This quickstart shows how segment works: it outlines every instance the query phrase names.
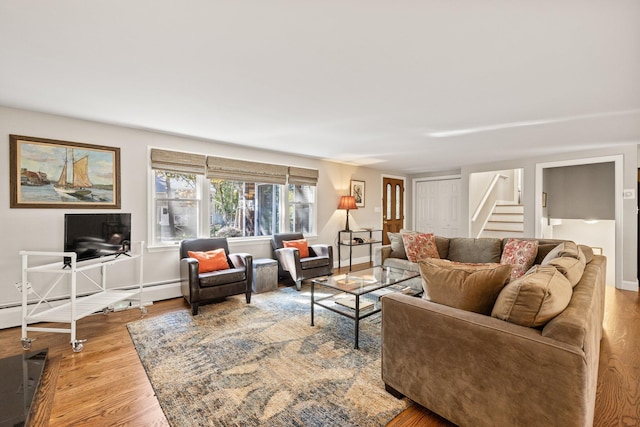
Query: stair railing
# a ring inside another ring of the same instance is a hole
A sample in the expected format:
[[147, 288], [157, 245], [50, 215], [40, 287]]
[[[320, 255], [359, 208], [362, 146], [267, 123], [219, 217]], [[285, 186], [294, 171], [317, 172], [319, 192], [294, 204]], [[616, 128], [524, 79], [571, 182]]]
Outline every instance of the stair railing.
[[[492, 180], [485, 191], [482, 198], [473, 214], [471, 218], [471, 227], [472, 235], [476, 235], [477, 238], [482, 232], [490, 216], [496, 201], [495, 190], [498, 184], [501, 179], [508, 179], [508, 176], [498, 173], [497, 173]], [[481, 213], [484, 213], [483, 218], [482, 225], [476, 233], [478, 221], [477, 220]], [[489, 201], [491, 201], [491, 209], [484, 209]]]

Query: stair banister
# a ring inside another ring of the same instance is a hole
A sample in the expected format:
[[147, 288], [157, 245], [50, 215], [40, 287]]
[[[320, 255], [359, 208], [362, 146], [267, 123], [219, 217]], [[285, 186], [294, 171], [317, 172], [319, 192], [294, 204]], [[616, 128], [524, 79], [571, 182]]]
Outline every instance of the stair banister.
[[508, 176], [498, 173], [497, 173], [492, 180], [490, 184], [487, 188], [482, 198], [471, 219], [472, 222], [475, 222], [487, 201], [490, 195], [500, 179], [507, 179]]

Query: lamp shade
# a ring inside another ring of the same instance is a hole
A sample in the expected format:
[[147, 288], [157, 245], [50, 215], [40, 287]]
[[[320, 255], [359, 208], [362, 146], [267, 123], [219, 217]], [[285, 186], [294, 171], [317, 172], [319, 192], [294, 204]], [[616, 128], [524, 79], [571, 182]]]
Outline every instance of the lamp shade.
[[344, 231], [350, 231], [349, 226], [349, 210], [357, 209], [357, 207], [354, 196], [341, 196], [338, 207], [337, 209], [346, 210], [346, 222]]
[[338, 207], [338, 209], [350, 210], [357, 209], [357, 207], [354, 196], [341, 196]]

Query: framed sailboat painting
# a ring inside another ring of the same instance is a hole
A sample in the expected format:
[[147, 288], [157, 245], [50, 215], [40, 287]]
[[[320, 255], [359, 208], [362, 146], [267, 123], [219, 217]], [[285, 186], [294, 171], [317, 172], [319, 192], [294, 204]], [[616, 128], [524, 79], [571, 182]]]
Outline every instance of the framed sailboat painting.
[[120, 188], [120, 148], [15, 135], [10, 135], [10, 208], [76, 208], [80, 209], [95, 208], [110, 208], [119, 209], [121, 205]]

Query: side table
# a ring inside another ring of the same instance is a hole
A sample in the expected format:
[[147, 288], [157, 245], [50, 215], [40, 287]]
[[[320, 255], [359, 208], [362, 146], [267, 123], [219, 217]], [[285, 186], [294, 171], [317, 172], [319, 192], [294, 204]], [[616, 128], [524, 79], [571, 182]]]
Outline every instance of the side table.
[[253, 292], [258, 293], [266, 292], [276, 290], [278, 286], [278, 268], [276, 260], [264, 258], [253, 259], [253, 279], [252, 288]]
[[[361, 230], [343, 230], [338, 232], [338, 240], [337, 244], [338, 254], [338, 268], [341, 268], [341, 247], [345, 246], [349, 248], [349, 271], [352, 271], [352, 259], [353, 247], [358, 246], [369, 246], [370, 265], [373, 260], [373, 244], [382, 244], [382, 234], [383, 230], [371, 229], [363, 229]], [[380, 233], [380, 237], [374, 237], [373, 233]], [[348, 236], [348, 240], [343, 240], [344, 236]], [[364, 235], [364, 238], [359, 237]]]

